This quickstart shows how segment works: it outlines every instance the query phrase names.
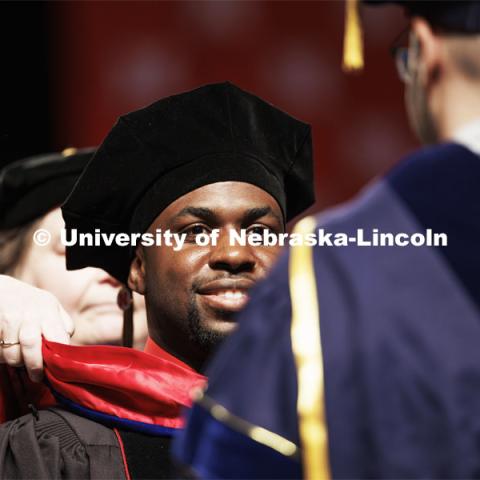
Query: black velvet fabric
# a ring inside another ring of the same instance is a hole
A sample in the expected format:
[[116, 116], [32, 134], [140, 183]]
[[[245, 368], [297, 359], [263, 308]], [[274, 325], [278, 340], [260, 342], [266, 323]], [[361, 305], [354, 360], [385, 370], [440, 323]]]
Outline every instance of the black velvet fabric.
[[82, 149], [69, 154], [57, 153], [31, 157], [14, 162], [3, 169], [0, 173], [0, 229], [7, 229], [22, 226], [42, 216], [52, 209], [61, 205], [69, 194], [82, 170], [93, 155], [94, 149]]
[[[245, 182], [258, 186], [273, 196], [280, 206], [287, 221], [309, 207], [314, 201], [313, 168], [310, 127], [259, 98], [227, 82], [203, 86], [192, 91], [162, 99], [147, 107], [121, 117], [100, 147], [63, 208], [67, 229], [75, 228], [80, 232], [93, 232], [98, 229], [105, 233], [143, 233], [166, 207], [181, 196], [205, 185], [225, 181]], [[121, 281], [126, 282], [133, 252], [130, 247], [85, 247], [76, 246], [67, 248], [67, 268], [72, 269], [93, 266], [102, 268]]]
[[163, 437], [151, 436], [136, 432], [125, 430], [119, 430], [123, 445], [129, 472], [131, 479], [167, 479], [178, 478], [174, 465], [170, 456], [170, 445], [172, 441], [170, 437]]
[[401, 5], [406, 11], [409, 16], [421, 16], [428, 20], [432, 25], [456, 32], [468, 33], [473, 34], [480, 33], [480, 2], [477, 0], [426, 0], [422, 1], [406, 0], [364, 0], [364, 3], [372, 5], [391, 3]]
[[114, 431], [102, 425], [59, 408], [52, 408], [47, 410], [39, 410], [37, 419], [35, 415], [26, 415], [0, 425], [0, 478], [12, 480], [17, 479], [61, 479], [68, 480], [95, 479], [126, 480], [121, 450]]

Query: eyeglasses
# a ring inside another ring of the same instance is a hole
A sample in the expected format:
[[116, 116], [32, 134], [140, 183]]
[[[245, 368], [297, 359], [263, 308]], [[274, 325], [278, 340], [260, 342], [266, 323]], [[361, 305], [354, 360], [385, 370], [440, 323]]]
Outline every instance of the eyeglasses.
[[390, 50], [391, 55], [394, 57], [398, 75], [402, 82], [407, 84], [412, 82], [412, 74], [410, 62], [411, 50], [408, 46], [409, 26], [406, 29], [402, 30], [392, 43]]
[[412, 79], [412, 75], [409, 66], [409, 54], [410, 52], [408, 47], [397, 47], [393, 53], [394, 58], [398, 76], [403, 83], [407, 84], [411, 83]]

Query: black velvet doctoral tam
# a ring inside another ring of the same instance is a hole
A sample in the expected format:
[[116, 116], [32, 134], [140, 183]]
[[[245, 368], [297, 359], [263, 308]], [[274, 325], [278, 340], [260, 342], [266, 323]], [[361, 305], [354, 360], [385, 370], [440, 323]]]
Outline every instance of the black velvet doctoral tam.
[[[120, 117], [85, 170], [62, 210], [68, 229], [76, 228], [78, 232], [94, 233], [97, 228], [103, 233], [143, 233], [166, 207], [181, 196], [208, 184], [227, 181], [247, 182], [262, 188], [276, 199], [287, 221], [300, 213], [312, 204], [314, 199], [312, 150], [310, 126], [299, 121], [270, 104], [230, 83], [218, 83], [204, 86], [188, 92], [162, 99], [147, 107]], [[121, 281], [126, 283], [134, 248], [114, 246], [91, 247], [73, 246], [67, 248], [67, 268], [74, 269], [90, 266], [102, 268]]]
[[64, 202], [74, 185], [79, 175], [92, 156], [94, 149], [76, 149], [70, 148], [62, 152], [35, 156], [16, 161], [3, 168], [0, 172], [0, 229], [8, 229], [22, 226], [41, 217], [54, 208], [59, 206]]
[[384, 4], [388, 3], [397, 4], [405, 8], [406, 12], [409, 16], [420, 16], [426, 19], [431, 25], [445, 29], [449, 31], [467, 34], [476, 34], [480, 33], [480, 1], [476, 0], [393, 0], [364, 0], [364, 3], [371, 5]]

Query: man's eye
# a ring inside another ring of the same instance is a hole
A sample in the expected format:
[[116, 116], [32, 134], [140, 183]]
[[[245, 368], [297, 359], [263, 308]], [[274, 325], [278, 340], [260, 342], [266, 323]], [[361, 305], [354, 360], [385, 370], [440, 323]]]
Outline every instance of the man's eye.
[[269, 232], [275, 233], [269, 228], [270, 227], [257, 225], [258, 226], [253, 226], [248, 229], [248, 234], [259, 234], [261, 235], [265, 233], [271, 233]]
[[209, 230], [206, 226], [202, 225], [193, 225], [183, 230], [182, 233], [186, 233], [188, 238], [195, 237], [198, 235], [203, 234], [210, 234]]

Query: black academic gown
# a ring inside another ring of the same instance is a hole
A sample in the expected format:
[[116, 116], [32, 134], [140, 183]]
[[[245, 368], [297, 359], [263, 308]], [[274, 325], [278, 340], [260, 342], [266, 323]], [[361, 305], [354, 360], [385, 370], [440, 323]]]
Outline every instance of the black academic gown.
[[176, 477], [176, 470], [170, 456], [171, 439], [167, 437], [157, 437], [123, 429], [113, 429], [57, 407], [46, 410], [42, 410], [37, 413], [23, 416], [0, 427], [0, 479], [7, 479], [130, 479], [169, 479]]
[[121, 450], [114, 431], [106, 427], [60, 409], [54, 408], [50, 410], [39, 411], [37, 415], [26, 415], [16, 420], [8, 422], [0, 427], [0, 479], [78, 479], [99, 478], [126, 479]]
[[149, 341], [146, 353], [119, 347], [100, 346], [78, 347], [62, 345], [44, 340], [43, 350], [46, 381], [54, 397], [38, 411], [31, 405], [31, 413], [0, 425], [0, 478], [40, 478], [153, 479], [174, 478], [176, 474], [170, 455], [171, 439], [182, 426], [181, 407], [190, 404], [189, 389], [203, 385], [205, 378]]

